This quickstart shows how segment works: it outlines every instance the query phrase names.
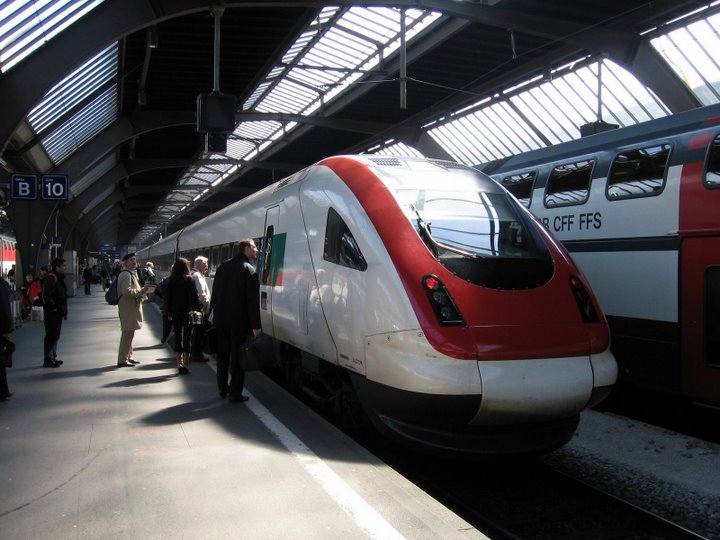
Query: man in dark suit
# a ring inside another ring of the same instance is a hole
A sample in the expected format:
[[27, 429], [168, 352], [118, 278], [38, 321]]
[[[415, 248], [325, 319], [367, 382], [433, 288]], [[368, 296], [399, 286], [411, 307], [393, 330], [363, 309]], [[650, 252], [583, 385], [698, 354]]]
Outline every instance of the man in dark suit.
[[[10, 301], [10, 285], [4, 279], [0, 277], [0, 332], [9, 342], [9, 335], [13, 329], [13, 322]], [[5, 364], [0, 361], [0, 402], [10, 398], [13, 394], [9, 389], [7, 379]]]
[[42, 299], [43, 299], [45, 333], [43, 367], [58, 368], [63, 362], [56, 358], [56, 348], [60, 336], [63, 319], [67, 319], [68, 312], [67, 291], [65, 281], [66, 261], [61, 258], [54, 258], [50, 270], [43, 279]]
[[[251, 333], [256, 336], [261, 334], [259, 295], [259, 280], [255, 268], [250, 261], [256, 261], [258, 250], [253, 239], [244, 239], [239, 242], [240, 251], [235, 257], [222, 263], [216, 271], [212, 289], [210, 310], [212, 314], [212, 321], [217, 330], [218, 351], [217, 356], [217, 380], [220, 397], [224, 398], [229, 394], [229, 401], [234, 403], [247, 401], [249, 397], [242, 395], [245, 373], [241, 365], [242, 345]], [[228, 368], [231, 380], [228, 386]]]

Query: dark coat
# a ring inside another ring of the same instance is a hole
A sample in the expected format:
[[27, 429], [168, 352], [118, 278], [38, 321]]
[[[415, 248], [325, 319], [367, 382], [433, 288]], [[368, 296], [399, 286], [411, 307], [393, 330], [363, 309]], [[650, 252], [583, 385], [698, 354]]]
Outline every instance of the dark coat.
[[215, 274], [211, 296], [211, 308], [213, 325], [219, 328], [232, 329], [238, 330], [247, 335], [251, 334], [253, 329], [261, 329], [259, 298], [259, 279], [255, 269], [243, 253], [240, 253], [233, 258], [222, 263], [217, 270]]
[[[0, 278], [0, 334], [10, 334], [13, 330], [13, 322], [10, 301], [10, 286], [4, 279]], [[0, 392], [2, 392], [1, 388]]]
[[199, 301], [195, 284], [192, 278], [188, 275], [179, 279], [173, 276], [168, 279], [166, 289], [163, 295], [166, 312], [171, 316], [174, 323], [189, 324], [189, 311], [199, 311], [202, 307]]
[[67, 301], [67, 290], [65, 282], [65, 275], [52, 272], [48, 272], [43, 279], [42, 298], [45, 312], [57, 312], [60, 317], [67, 317], [68, 312]]

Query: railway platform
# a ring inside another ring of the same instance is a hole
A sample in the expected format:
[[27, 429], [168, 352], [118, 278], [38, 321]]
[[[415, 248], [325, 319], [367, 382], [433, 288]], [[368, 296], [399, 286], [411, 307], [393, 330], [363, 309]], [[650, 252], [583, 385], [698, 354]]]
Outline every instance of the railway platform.
[[0, 536], [5, 539], [168, 538], [411, 538], [416, 539], [487, 538], [261, 375], [248, 373], [246, 388], [250, 401], [234, 405], [218, 398], [213, 361], [191, 365], [192, 375], [178, 376], [173, 350], [160, 343], [160, 315], [154, 305], [145, 305], [145, 327], [136, 333], [133, 352], [141, 363], [133, 368], [116, 368], [116, 356], [120, 333], [116, 308], [105, 303], [99, 284], [91, 295], [70, 297], [68, 319], [63, 325], [57, 356], [65, 362], [60, 368], [42, 368], [43, 323], [27, 321], [11, 335], [17, 347], [8, 377], [13, 397], [0, 404]]

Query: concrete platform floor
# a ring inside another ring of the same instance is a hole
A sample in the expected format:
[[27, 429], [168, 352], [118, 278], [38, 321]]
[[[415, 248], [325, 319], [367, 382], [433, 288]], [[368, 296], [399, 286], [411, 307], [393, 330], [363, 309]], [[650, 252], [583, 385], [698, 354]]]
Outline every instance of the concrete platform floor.
[[106, 304], [99, 285], [93, 287], [93, 295], [71, 297], [57, 353], [64, 363], [59, 369], [42, 368], [43, 322], [27, 322], [11, 336], [17, 345], [13, 368], [7, 371], [11, 390], [16, 395], [0, 405], [0, 535], [1, 539], [226, 538], [289, 538], [316, 539], [339, 538], [486, 538], [258, 373], [248, 374], [246, 387], [252, 399], [244, 404], [230, 404], [218, 398], [212, 362], [191, 365], [192, 375], [178, 376], [173, 351], [159, 343], [160, 321], [156, 306], [145, 305], [146, 326], [135, 334], [135, 355], [142, 363], [133, 369], [115, 367], [120, 332], [116, 308]]

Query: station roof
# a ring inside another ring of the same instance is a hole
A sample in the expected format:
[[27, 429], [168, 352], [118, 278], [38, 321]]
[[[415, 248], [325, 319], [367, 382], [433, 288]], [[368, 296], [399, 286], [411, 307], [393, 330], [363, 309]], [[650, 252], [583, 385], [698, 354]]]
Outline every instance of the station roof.
[[[2, 143], [0, 182], [8, 182], [15, 173], [68, 174], [70, 182], [70, 200], [55, 207], [55, 219], [93, 250], [146, 245], [328, 155], [364, 152], [411, 153], [475, 164], [580, 137], [579, 126], [600, 120], [619, 125], [627, 125], [718, 101], [718, 3], [675, 0], [580, 0], [575, 2], [523, 0], [352, 2], [295, 1], [225, 2], [211, 9], [207, 1], [181, 0], [45, 0], [13, 0], [0, 3], [0, 139]], [[196, 119], [198, 96], [215, 92], [236, 98], [235, 126], [224, 153], [209, 151]], [[14, 200], [7, 209], [12, 222]]]

